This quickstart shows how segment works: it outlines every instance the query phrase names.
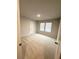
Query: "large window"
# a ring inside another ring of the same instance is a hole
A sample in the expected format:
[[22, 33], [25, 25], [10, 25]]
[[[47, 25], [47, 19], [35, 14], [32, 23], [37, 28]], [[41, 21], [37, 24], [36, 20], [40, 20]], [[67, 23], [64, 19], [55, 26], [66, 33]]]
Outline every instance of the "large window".
[[49, 32], [51, 32], [52, 27], [52, 23], [50, 22], [43, 22], [45, 23], [40, 23], [40, 31]]
[[45, 30], [45, 32], [51, 32], [52, 23], [46, 23]]
[[44, 29], [45, 23], [40, 23], [40, 31], [44, 31]]

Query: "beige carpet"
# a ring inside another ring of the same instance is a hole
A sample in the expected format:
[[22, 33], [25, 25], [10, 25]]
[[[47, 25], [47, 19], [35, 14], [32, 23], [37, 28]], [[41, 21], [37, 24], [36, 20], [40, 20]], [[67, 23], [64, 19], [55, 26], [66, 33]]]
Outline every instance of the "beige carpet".
[[35, 34], [22, 38], [22, 43], [23, 43], [22, 47], [23, 51], [23, 59], [54, 59], [55, 54], [55, 50], [56, 46], [54, 43], [54, 39], [48, 37], [43, 35], [38, 34]]

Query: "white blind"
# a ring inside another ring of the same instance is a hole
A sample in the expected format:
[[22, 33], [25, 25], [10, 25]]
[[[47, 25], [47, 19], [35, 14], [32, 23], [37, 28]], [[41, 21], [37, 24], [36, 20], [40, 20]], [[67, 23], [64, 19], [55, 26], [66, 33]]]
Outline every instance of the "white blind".
[[40, 23], [40, 31], [44, 31], [44, 29], [45, 23]]
[[45, 32], [51, 32], [52, 24], [53, 23], [46, 23], [45, 28]]

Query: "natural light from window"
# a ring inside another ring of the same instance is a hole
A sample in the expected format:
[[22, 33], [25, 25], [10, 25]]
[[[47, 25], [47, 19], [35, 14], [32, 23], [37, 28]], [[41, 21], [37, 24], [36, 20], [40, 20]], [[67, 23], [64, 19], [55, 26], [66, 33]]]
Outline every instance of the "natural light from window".
[[45, 30], [45, 32], [51, 32], [52, 23], [46, 23]]
[[50, 22], [43, 22], [45, 23], [40, 23], [40, 31], [49, 32], [51, 32], [52, 27], [52, 23]]
[[40, 23], [40, 31], [44, 31], [44, 29], [45, 23]]

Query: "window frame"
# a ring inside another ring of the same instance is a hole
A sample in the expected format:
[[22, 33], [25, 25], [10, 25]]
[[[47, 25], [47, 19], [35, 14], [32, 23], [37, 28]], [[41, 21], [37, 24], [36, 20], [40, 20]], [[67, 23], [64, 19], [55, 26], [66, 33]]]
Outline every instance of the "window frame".
[[48, 31], [45, 31], [46, 29], [46, 23], [51, 23], [51, 30], [50, 28], [51, 31], [47, 33], [53, 32], [52, 31], [52, 22], [40, 22], [40, 24], [43, 23], [45, 23], [44, 28], [44, 31], [41, 31], [39, 28], [39, 30], [42, 32], [46, 32]]
[[[42, 32], [46, 31], [45, 30], [45, 24], [44, 25], [44, 31], [41, 31], [41, 29], [39, 30]], [[41, 26], [41, 24], [42, 23], [43, 23], [45, 22], [42, 22], [40, 23]], [[41, 27], [40, 25], [40, 29]]]

